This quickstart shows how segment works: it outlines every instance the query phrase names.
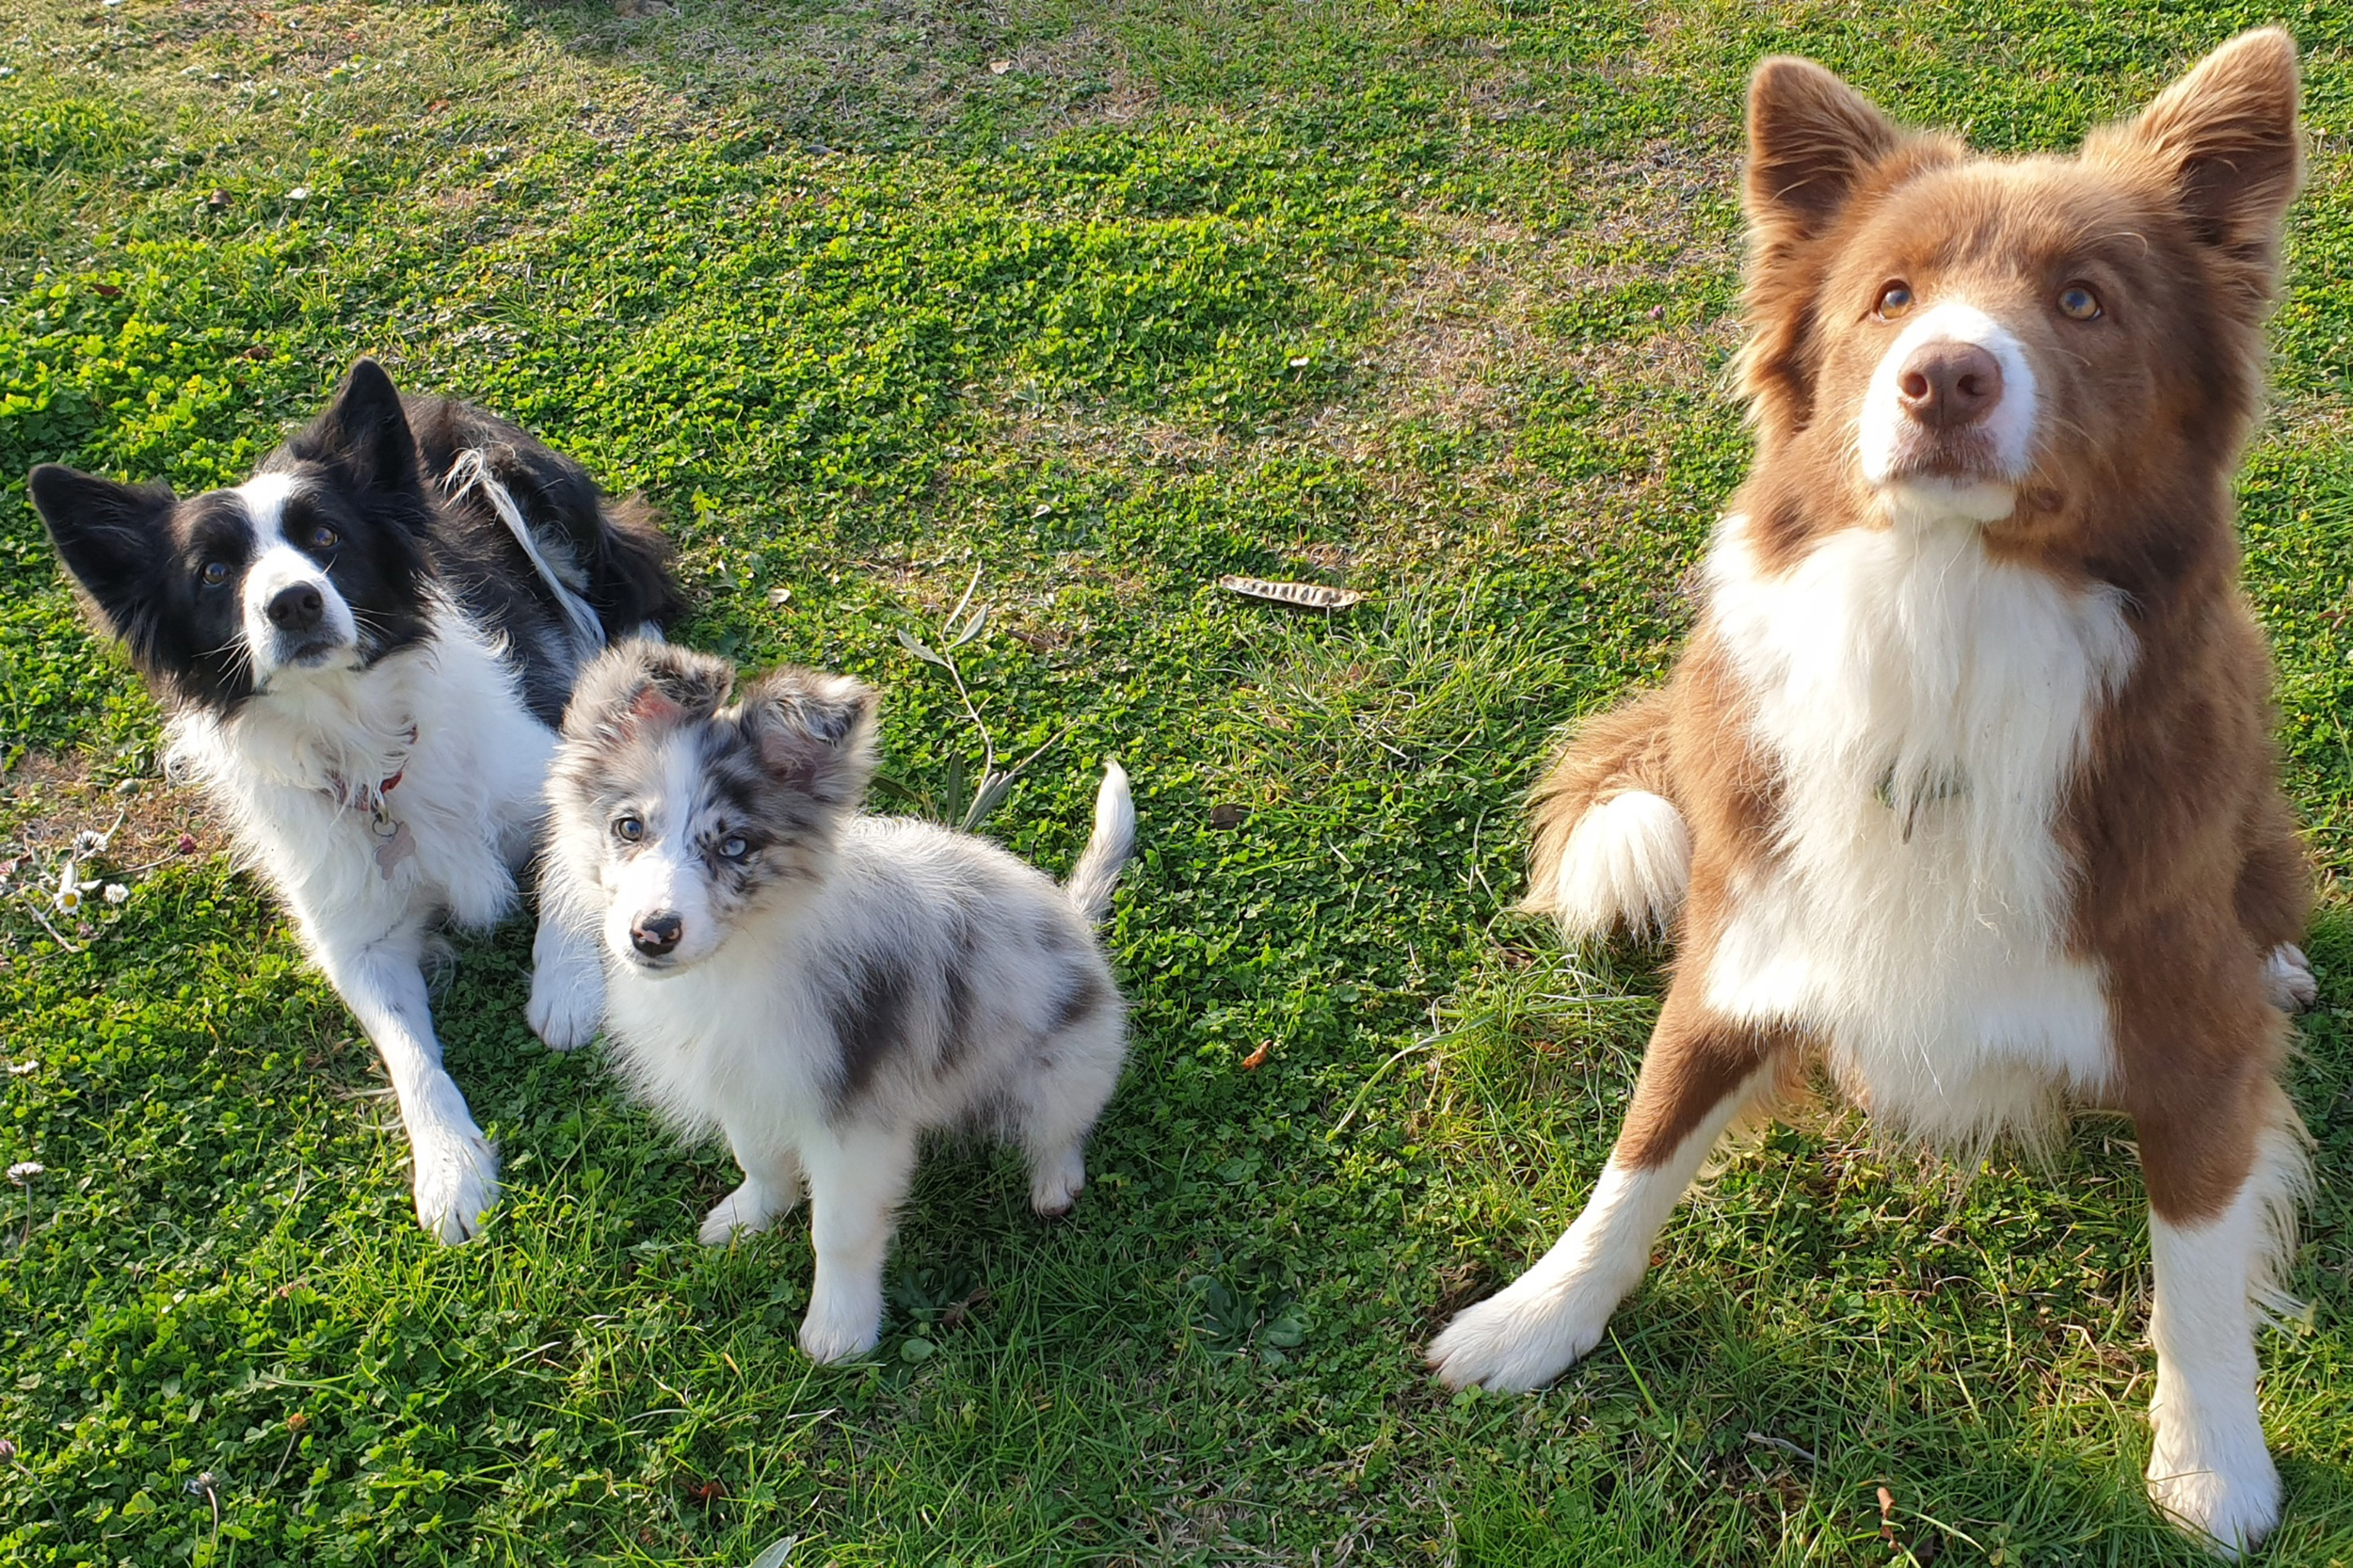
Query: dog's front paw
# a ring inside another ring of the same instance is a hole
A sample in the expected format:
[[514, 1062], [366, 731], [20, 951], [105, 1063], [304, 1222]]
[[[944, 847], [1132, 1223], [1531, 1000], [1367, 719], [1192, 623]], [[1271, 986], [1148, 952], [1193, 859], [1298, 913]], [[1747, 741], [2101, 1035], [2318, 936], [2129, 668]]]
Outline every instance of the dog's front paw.
[[415, 1203], [421, 1224], [444, 1243], [455, 1245], [478, 1232], [482, 1214], [498, 1199], [498, 1154], [478, 1130], [470, 1128], [446, 1129], [430, 1138], [415, 1140], [413, 1149]]
[[605, 982], [596, 953], [580, 940], [543, 922], [535, 944], [533, 977], [526, 1016], [533, 1032], [553, 1050], [567, 1051], [587, 1044], [602, 1027]]
[[2314, 1004], [2318, 995], [2316, 976], [2305, 952], [2295, 944], [2282, 944], [2273, 950], [2265, 964], [2265, 978], [2270, 1000], [2282, 1011], [2292, 1014], [2302, 1012]]
[[776, 1219], [790, 1211], [797, 1202], [797, 1192], [780, 1198], [762, 1185], [748, 1179], [712, 1208], [702, 1224], [697, 1236], [703, 1245], [714, 1247], [726, 1246], [737, 1234], [753, 1234], [766, 1230]]
[[1427, 1349], [1427, 1360], [1441, 1382], [1453, 1390], [1477, 1385], [1501, 1391], [1529, 1391], [1551, 1383], [1599, 1343], [1617, 1296], [1579, 1290], [1574, 1284], [1547, 1286], [1533, 1272], [1494, 1296], [1461, 1311]]
[[869, 1309], [861, 1304], [829, 1302], [820, 1289], [798, 1334], [798, 1346], [814, 1363], [828, 1364], [849, 1360], [872, 1350], [879, 1340], [881, 1312], [878, 1299]]
[[2161, 1435], [2148, 1471], [2148, 1491], [2153, 1502], [2169, 1520], [2211, 1549], [2233, 1560], [2260, 1542], [2280, 1521], [2282, 1490], [2275, 1465], [2260, 1443], [2242, 1446], [2245, 1451], [2175, 1454]]

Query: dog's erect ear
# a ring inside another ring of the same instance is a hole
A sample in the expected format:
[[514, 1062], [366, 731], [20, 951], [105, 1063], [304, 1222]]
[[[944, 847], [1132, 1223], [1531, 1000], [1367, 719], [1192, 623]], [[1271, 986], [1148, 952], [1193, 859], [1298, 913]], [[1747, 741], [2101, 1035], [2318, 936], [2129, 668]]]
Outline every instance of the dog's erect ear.
[[1866, 172], [1898, 147], [1903, 134], [1877, 107], [1826, 69], [1797, 56], [1769, 56], [1759, 64], [1752, 78], [1748, 100], [1748, 158], [1745, 203], [1751, 225], [1779, 240], [1811, 240], [1832, 225]]
[[2301, 177], [2301, 141], [2297, 124], [2298, 68], [2296, 45], [2284, 31], [2268, 27], [2241, 35], [2212, 53], [2163, 92], [2136, 119], [2099, 131], [2087, 142], [2086, 157], [2111, 168], [2153, 178], [2169, 190], [2201, 242], [2269, 274], [2275, 264], [2281, 220]]
[[761, 678], [745, 691], [742, 702], [743, 725], [769, 773], [785, 784], [839, 809], [854, 808], [861, 800], [875, 765], [874, 747], [877, 693], [855, 679], [788, 666]]
[[358, 488], [402, 491], [417, 490], [421, 485], [417, 447], [397, 391], [386, 372], [371, 358], [357, 360], [328, 409], [290, 444], [296, 456], [338, 467]]
[[168, 487], [124, 485], [56, 465], [43, 464], [32, 470], [27, 482], [31, 497], [67, 568], [118, 635], [127, 621], [128, 599], [154, 574], [168, 552], [165, 526], [175, 499]]
[[661, 728], [710, 717], [725, 700], [734, 680], [734, 670], [725, 660], [648, 639], [629, 638], [609, 648], [582, 672], [564, 714], [563, 730], [568, 739], [628, 738], [649, 727]]

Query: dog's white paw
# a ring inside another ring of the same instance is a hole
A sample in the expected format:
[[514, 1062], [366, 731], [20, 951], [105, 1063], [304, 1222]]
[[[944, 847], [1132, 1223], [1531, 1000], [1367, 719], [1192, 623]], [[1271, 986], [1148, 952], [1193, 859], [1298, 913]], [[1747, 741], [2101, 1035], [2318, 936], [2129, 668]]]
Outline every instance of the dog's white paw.
[[454, 1244], [469, 1239], [479, 1230], [482, 1214], [497, 1200], [499, 1161], [494, 1148], [475, 1128], [446, 1128], [432, 1137], [413, 1140], [414, 1196], [421, 1224], [443, 1243]]
[[2293, 1015], [2313, 1006], [2318, 995], [2316, 976], [2305, 952], [2295, 944], [2282, 944], [2271, 952], [2265, 965], [2265, 977], [2271, 1002], [2283, 1011]]
[[869, 1300], [861, 1291], [857, 1300], [848, 1300], [839, 1293], [829, 1293], [820, 1285], [798, 1335], [799, 1348], [813, 1361], [823, 1364], [845, 1361], [872, 1350], [879, 1340], [881, 1307], [878, 1288]]
[[712, 1208], [701, 1224], [698, 1234], [701, 1244], [713, 1247], [726, 1246], [737, 1234], [753, 1234], [766, 1230], [777, 1218], [790, 1211], [798, 1203], [797, 1192], [780, 1198], [762, 1186], [748, 1179]]
[[544, 922], [535, 942], [533, 976], [526, 1016], [532, 1032], [552, 1049], [566, 1052], [589, 1043], [603, 1025], [604, 984], [600, 964], [587, 945]]
[[1075, 1148], [1061, 1155], [1048, 1158], [1033, 1168], [1032, 1181], [1032, 1202], [1034, 1212], [1043, 1218], [1057, 1219], [1067, 1215], [1075, 1205], [1076, 1198], [1086, 1183], [1082, 1151]]
[[1548, 1284], [1534, 1271], [1504, 1290], [1460, 1312], [1428, 1348], [1427, 1360], [1441, 1382], [1453, 1390], [1477, 1385], [1501, 1391], [1530, 1391], [1551, 1383], [1599, 1343], [1620, 1294], [1580, 1288], [1575, 1281]]
[[2153, 1502], [2171, 1522], [2223, 1556], [2235, 1559], [2260, 1542], [2278, 1524], [2281, 1507], [2281, 1487], [2275, 1464], [2260, 1444], [2234, 1446], [2242, 1451], [2205, 1454], [2174, 1453], [2161, 1432], [2148, 1473], [2148, 1491]]

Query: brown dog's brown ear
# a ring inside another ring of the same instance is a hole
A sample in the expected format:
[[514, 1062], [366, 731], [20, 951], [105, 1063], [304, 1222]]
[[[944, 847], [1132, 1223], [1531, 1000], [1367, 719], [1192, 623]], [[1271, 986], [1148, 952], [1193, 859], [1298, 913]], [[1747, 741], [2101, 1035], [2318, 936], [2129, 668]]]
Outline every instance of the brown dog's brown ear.
[[854, 808], [862, 798], [875, 765], [876, 692], [854, 679], [786, 665], [763, 677], [746, 689], [741, 704], [743, 725], [770, 775], [833, 808]]
[[625, 738], [648, 725], [666, 727], [709, 717], [724, 702], [733, 682], [734, 670], [725, 660], [648, 639], [629, 638], [612, 647], [582, 671], [565, 712], [563, 729], [568, 739]]
[[1748, 139], [1745, 205], [1752, 227], [1776, 240], [1810, 240], [1831, 226], [1868, 171], [1898, 148], [1904, 133], [1871, 103], [1823, 67], [1796, 56], [1770, 56], [1759, 63], [1750, 82], [1747, 111]]
[[2231, 259], [2262, 270], [2265, 293], [2276, 264], [2281, 220], [2301, 180], [2301, 139], [2297, 122], [2299, 93], [2297, 51], [2289, 34], [2274, 26], [2245, 33], [2219, 47], [2161, 93], [2139, 117], [2098, 131], [2087, 143], [2086, 157], [2122, 171], [2151, 177], [2168, 191], [2200, 240]]

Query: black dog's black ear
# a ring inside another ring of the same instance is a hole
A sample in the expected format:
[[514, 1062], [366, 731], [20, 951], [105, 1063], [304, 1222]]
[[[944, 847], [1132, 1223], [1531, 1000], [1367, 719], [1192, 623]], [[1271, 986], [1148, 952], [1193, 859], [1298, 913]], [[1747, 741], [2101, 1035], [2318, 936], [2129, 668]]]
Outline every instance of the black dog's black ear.
[[328, 408], [288, 445], [296, 456], [336, 466], [359, 487], [401, 491], [417, 490], [421, 485], [418, 450], [397, 391], [386, 372], [372, 359], [362, 358], [356, 361]]
[[165, 524], [175, 500], [168, 488], [161, 485], [128, 486], [52, 463], [33, 468], [26, 483], [34, 504], [71, 575], [119, 635], [127, 620], [127, 602], [158, 567], [168, 552]]
[[709, 717], [726, 698], [735, 678], [728, 661], [650, 639], [631, 638], [615, 645], [582, 671], [564, 716], [564, 734], [573, 740], [627, 738], [647, 725], [665, 728]]

